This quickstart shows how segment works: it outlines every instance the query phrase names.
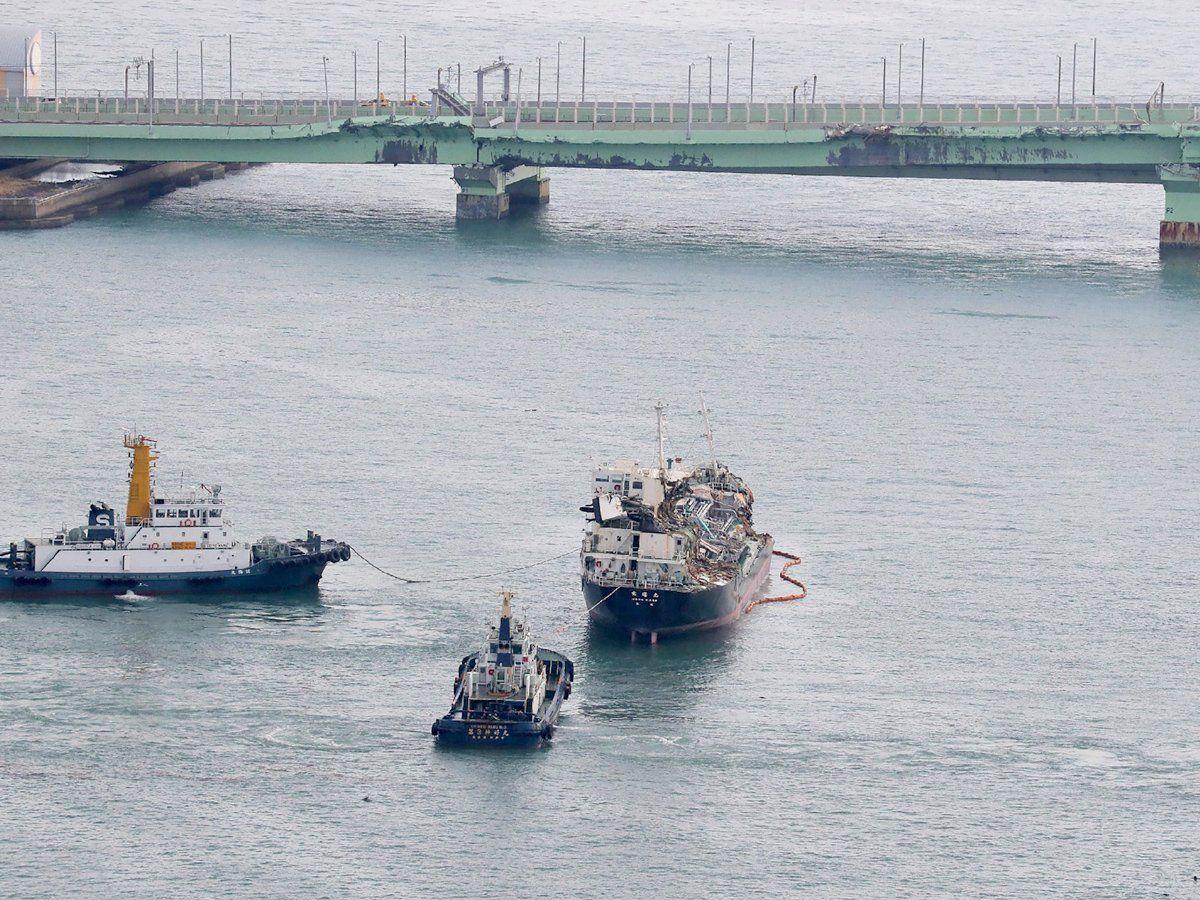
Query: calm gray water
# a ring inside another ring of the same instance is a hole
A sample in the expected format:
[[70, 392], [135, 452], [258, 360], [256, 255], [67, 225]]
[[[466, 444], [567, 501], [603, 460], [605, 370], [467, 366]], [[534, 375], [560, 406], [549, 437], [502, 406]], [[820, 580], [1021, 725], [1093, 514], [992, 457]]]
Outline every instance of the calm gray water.
[[[480, 895], [486, 892], [670, 897], [720, 894], [1195, 896], [1200, 864], [1200, 683], [1196, 525], [1200, 496], [1200, 265], [1157, 258], [1160, 189], [554, 172], [548, 209], [490, 227], [456, 227], [446, 169], [267, 167], [62, 231], [0, 238], [0, 537], [19, 536], [81, 516], [89, 500], [122, 498], [121, 430], [135, 426], [161, 440], [163, 478], [221, 482], [242, 535], [294, 535], [309, 527], [352, 542], [384, 567], [419, 577], [479, 573], [573, 549], [592, 456], [651, 455], [654, 399], [673, 403], [672, 447], [698, 452], [697, 393], [712, 406], [720, 453], [756, 488], [758, 523], [803, 557], [808, 601], [759, 609], [727, 633], [638, 648], [588, 630], [572, 557], [510, 578], [404, 587], [356, 562], [331, 568], [315, 597], [205, 603], [158, 600], [0, 605], [0, 895]], [[380, 27], [410, 33], [410, 72], [504, 51], [524, 63], [587, 30], [598, 82], [640, 91], [757, 30], [764, 82], [783, 90], [814, 67], [833, 93], [870, 94], [877, 76], [868, 60], [926, 32], [938, 50], [940, 95], [1052, 93], [1054, 55], [1099, 31], [1112, 94], [1148, 94], [1158, 80], [1191, 87], [1198, 22], [1177, 3], [870, 4], [758, 4], [748, 11], [688, 0], [653, 9], [621, 0], [598, 23], [594, 6], [540, 10], [538, 31], [486, 27], [518, 18], [515, 4], [262, 4], [71, 3], [42, 10], [76, 54], [71, 82], [116, 87], [121, 57], [232, 26], [260, 66], [244, 77], [256, 89], [357, 44], [366, 56]], [[552, 749], [522, 754], [438, 752], [427, 729], [448, 704], [456, 660], [474, 645], [502, 586], [513, 587], [547, 642], [577, 660], [580, 678]]]

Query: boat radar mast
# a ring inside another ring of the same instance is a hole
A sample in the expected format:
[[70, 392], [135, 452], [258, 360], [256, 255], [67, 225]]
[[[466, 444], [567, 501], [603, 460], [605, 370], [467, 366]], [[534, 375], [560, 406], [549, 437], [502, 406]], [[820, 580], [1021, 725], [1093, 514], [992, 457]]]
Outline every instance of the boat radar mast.
[[714, 474], [716, 473], [717, 465], [714, 442], [708, 411], [702, 394], [700, 397], [700, 413], [703, 419], [705, 432], [704, 432], [709, 451], [710, 461]]
[[130, 450], [131, 461], [125, 525], [149, 524], [151, 515], [151, 498], [152, 486], [151, 481], [154, 464], [158, 457], [154, 451], [156, 441], [143, 435], [126, 434], [124, 438], [124, 446]]
[[660, 471], [660, 476], [665, 478], [666, 468], [664, 415], [667, 408], [666, 404], [659, 400], [655, 407], [657, 418], [657, 433], [658, 463]]

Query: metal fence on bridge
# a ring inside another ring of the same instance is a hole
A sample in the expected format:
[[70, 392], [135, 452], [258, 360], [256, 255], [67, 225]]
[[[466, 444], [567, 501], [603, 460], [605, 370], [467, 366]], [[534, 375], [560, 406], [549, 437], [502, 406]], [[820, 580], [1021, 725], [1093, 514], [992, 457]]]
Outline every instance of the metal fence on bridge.
[[[484, 118], [497, 125], [525, 128], [550, 127], [691, 129], [784, 129], [801, 126], [910, 125], [956, 126], [1125, 125], [1200, 122], [1200, 104], [1186, 103], [1159, 104], [1109, 103], [1070, 104], [1007, 102], [983, 102], [882, 104], [863, 101], [812, 102], [698, 103], [633, 99], [620, 101], [565, 102], [559, 104], [529, 100], [485, 103]], [[305, 99], [158, 99], [88, 96], [0, 100], [0, 123], [22, 122], [133, 125], [289, 125], [344, 121], [351, 118], [428, 117], [459, 121], [422, 101], [393, 102]]]

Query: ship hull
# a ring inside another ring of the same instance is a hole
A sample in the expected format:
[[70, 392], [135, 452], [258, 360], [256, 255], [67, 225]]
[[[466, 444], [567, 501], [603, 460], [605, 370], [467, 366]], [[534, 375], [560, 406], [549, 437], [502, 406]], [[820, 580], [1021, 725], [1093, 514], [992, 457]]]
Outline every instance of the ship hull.
[[221, 594], [247, 592], [270, 592], [315, 586], [322, 576], [328, 561], [327, 554], [313, 554], [308, 556], [262, 560], [245, 569], [186, 573], [55, 573], [16, 569], [0, 569], [0, 599], [18, 599], [63, 596], [114, 596], [129, 592], [154, 596], [169, 594]]
[[604, 585], [582, 578], [582, 586], [589, 617], [601, 625], [634, 635], [657, 636], [680, 634], [719, 627], [732, 623], [744, 613], [749, 603], [761, 595], [769, 574], [773, 542], [767, 540], [748, 572], [720, 585], [714, 585], [693, 591]]

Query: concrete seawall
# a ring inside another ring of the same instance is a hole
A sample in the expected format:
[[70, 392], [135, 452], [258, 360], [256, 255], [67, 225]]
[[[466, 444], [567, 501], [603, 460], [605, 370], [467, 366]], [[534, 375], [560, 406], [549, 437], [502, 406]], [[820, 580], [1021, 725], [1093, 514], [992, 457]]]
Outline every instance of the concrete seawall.
[[113, 176], [82, 181], [58, 183], [34, 180], [33, 177], [57, 165], [62, 160], [28, 160], [0, 170], [0, 230], [14, 230], [58, 227], [130, 204], [143, 203], [183, 187], [195, 186], [204, 181], [222, 177], [228, 172], [248, 168], [243, 164], [196, 163], [172, 162], [156, 164], [131, 164]]

